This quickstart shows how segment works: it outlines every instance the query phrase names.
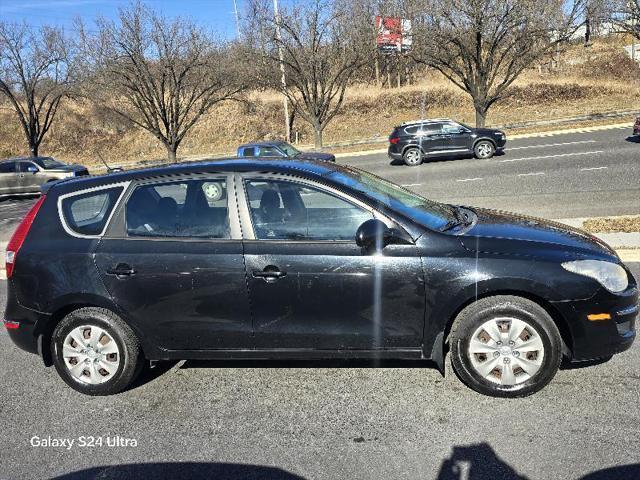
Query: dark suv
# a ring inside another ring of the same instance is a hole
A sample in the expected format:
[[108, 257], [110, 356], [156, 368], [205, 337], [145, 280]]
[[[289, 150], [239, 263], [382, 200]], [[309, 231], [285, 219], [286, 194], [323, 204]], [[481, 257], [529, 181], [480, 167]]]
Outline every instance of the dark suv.
[[467, 385], [483, 394], [520, 397], [541, 389], [554, 377], [563, 356], [577, 361], [605, 357], [629, 348], [634, 340], [638, 297], [637, 283], [613, 250], [586, 232], [539, 219], [434, 202], [364, 171], [323, 161], [235, 159], [161, 167], [57, 182], [47, 189], [19, 226], [7, 247], [8, 296], [4, 323], [12, 340], [21, 348], [41, 355], [46, 365], [54, 364], [63, 380], [80, 392], [96, 395], [114, 393], [128, 387], [146, 360], [229, 358], [381, 358], [432, 359], [442, 371], [448, 349], [455, 371]]
[[473, 128], [449, 119], [425, 119], [412, 122], [408, 122], [394, 128], [389, 138], [388, 156], [394, 160], [402, 160], [407, 166], [416, 166], [421, 164], [424, 160], [434, 156], [472, 154], [477, 158], [482, 159], [491, 158], [495, 153], [503, 150], [506, 143], [506, 134], [498, 129], [478, 128]]

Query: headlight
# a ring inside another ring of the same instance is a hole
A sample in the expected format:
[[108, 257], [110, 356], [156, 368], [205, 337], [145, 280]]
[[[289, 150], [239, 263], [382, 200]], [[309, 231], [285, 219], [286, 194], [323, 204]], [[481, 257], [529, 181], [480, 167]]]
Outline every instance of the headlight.
[[597, 281], [608, 290], [614, 293], [620, 292], [626, 289], [628, 285], [628, 277], [626, 271], [620, 265], [606, 261], [592, 260], [580, 260], [562, 263], [563, 268], [570, 272], [589, 277]]

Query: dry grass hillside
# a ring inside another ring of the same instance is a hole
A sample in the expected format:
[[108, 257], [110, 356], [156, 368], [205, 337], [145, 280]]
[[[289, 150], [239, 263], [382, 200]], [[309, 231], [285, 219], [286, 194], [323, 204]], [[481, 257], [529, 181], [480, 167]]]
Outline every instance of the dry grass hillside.
[[[558, 66], [552, 69], [545, 66], [527, 71], [510, 90], [509, 97], [489, 110], [488, 124], [500, 125], [610, 111], [640, 109], [640, 68], [624, 55], [620, 40], [599, 41], [587, 48], [580, 45], [573, 46], [561, 55]], [[474, 114], [469, 97], [440, 76], [428, 72], [414, 84], [395, 89], [384, 89], [366, 85], [357, 85], [349, 89], [343, 110], [325, 130], [325, 144], [378, 137], [385, 138], [397, 123], [421, 117], [450, 117], [473, 124]], [[114, 164], [162, 158], [167, 154], [162, 145], [149, 134], [131, 126], [109, 112], [100, 111], [89, 103], [67, 102], [60, 110], [59, 117], [41, 147], [41, 154], [53, 155], [67, 161], [96, 164], [97, 152]], [[283, 137], [282, 100], [275, 92], [254, 92], [249, 95], [250, 103], [227, 103], [219, 106], [194, 128], [179, 150], [180, 157], [209, 154], [229, 154], [239, 142]], [[4, 104], [0, 110], [0, 158], [27, 153], [22, 133], [12, 111]], [[295, 126], [302, 144], [312, 144], [312, 130], [300, 119]]]

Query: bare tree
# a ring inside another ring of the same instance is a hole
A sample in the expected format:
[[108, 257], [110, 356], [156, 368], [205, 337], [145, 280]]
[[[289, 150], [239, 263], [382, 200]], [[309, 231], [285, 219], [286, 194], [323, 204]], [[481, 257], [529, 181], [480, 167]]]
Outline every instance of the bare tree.
[[242, 76], [231, 72], [230, 45], [217, 45], [211, 36], [191, 22], [183, 19], [168, 20], [139, 3], [120, 11], [118, 21], [103, 19], [97, 21], [98, 33], [92, 36], [81, 26], [81, 39], [90, 64], [92, 89], [89, 94], [104, 106], [154, 135], [166, 148], [169, 161], [176, 161], [177, 150], [191, 128], [215, 105], [223, 101], [233, 99], [243, 90]]
[[70, 73], [73, 69], [70, 65], [72, 55], [68, 47], [68, 43], [62, 31], [56, 28], [46, 27], [36, 30], [30, 28], [25, 24], [1, 22], [0, 27], [0, 93], [4, 95], [15, 112], [24, 132], [32, 156], [38, 156], [41, 143], [53, 123], [62, 99], [72, 95], [74, 83]]
[[[254, 62], [259, 68], [258, 75], [263, 85], [279, 90], [288, 98], [296, 113], [313, 127], [316, 147], [322, 147], [324, 129], [339, 112], [344, 100], [346, 88], [354, 74], [365, 62], [367, 47], [363, 48], [358, 43], [357, 26], [350, 21], [348, 9], [342, 5], [323, 0], [315, 0], [282, 10], [277, 22], [272, 13], [264, 7], [264, 3], [255, 2], [250, 16], [252, 29], [263, 28], [262, 32], [251, 35], [247, 33], [246, 38], [254, 40], [258, 46], [252, 50], [260, 53], [263, 61]], [[284, 66], [286, 85], [281, 82], [278, 69], [281, 60]], [[282, 47], [282, 61], [278, 54], [278, 47]], [[281, 29], [278, 36], [277, 25]], [[372, 45], [370, 39], [369, 52]]]
[[549, 53], [560, 43], [570, 38], [579, 25], [578, 20], [582, 14], [584, 0], [573, 0], [568, 3], [556, 0], [419, 0], [406, 4], [413, 12], [415, 33], [413, 59], [436, 69], [457, 86], [469, 94], [472, 98], [476, 114], [476, 126], [484, 127], [489, 108], [505, 96], [508, 88], [521, 74], [524, 70]]
[[612, 4], [610, 8], [611, 18], [618, 32], [625, 33], [632, 35], [634, 41], [640, 39], [640, 0], [610, 0]]

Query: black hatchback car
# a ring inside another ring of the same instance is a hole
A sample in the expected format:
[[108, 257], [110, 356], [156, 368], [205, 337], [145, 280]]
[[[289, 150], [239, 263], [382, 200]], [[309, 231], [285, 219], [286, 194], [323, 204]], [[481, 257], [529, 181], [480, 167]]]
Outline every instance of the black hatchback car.
[[405, 123], [395, 128], [389, 138], [388, 156], [393, 160], [402, 160], [407, 166], [417, 166], [430, 158], [445, 155], [474, 155], [479, 159], [491, 158], [495, 153], [503, 151], [506, 143], [506, 134], [500, 130], [485, 128], [473, 128], [458, 122], [448, 119], [426, 119]]
[[128, 387], [146, 360], [232, 358], [389, 358], [433, 360], [442, 372], [448, 350], [456, 374], [475, 391], [494, 396], [523, 396], [541, 389], [554, 377], [563, 356], [576, 361], [606, 357], [629, 348], [635, 337], [634, 323], [638, 307], [638, 284], [610, 247], [585, 232], [542, 220], [482, 209], [436, 203], [364, 171], [325, 162], [235, 159], [168, 166], [58, 182], [48, 188], [19, 226], [7, 248], [8, 298], [4, 323], [13, 341], [21, 348], [40, 355], [74, 390], [93, 395], [111, 394]]

